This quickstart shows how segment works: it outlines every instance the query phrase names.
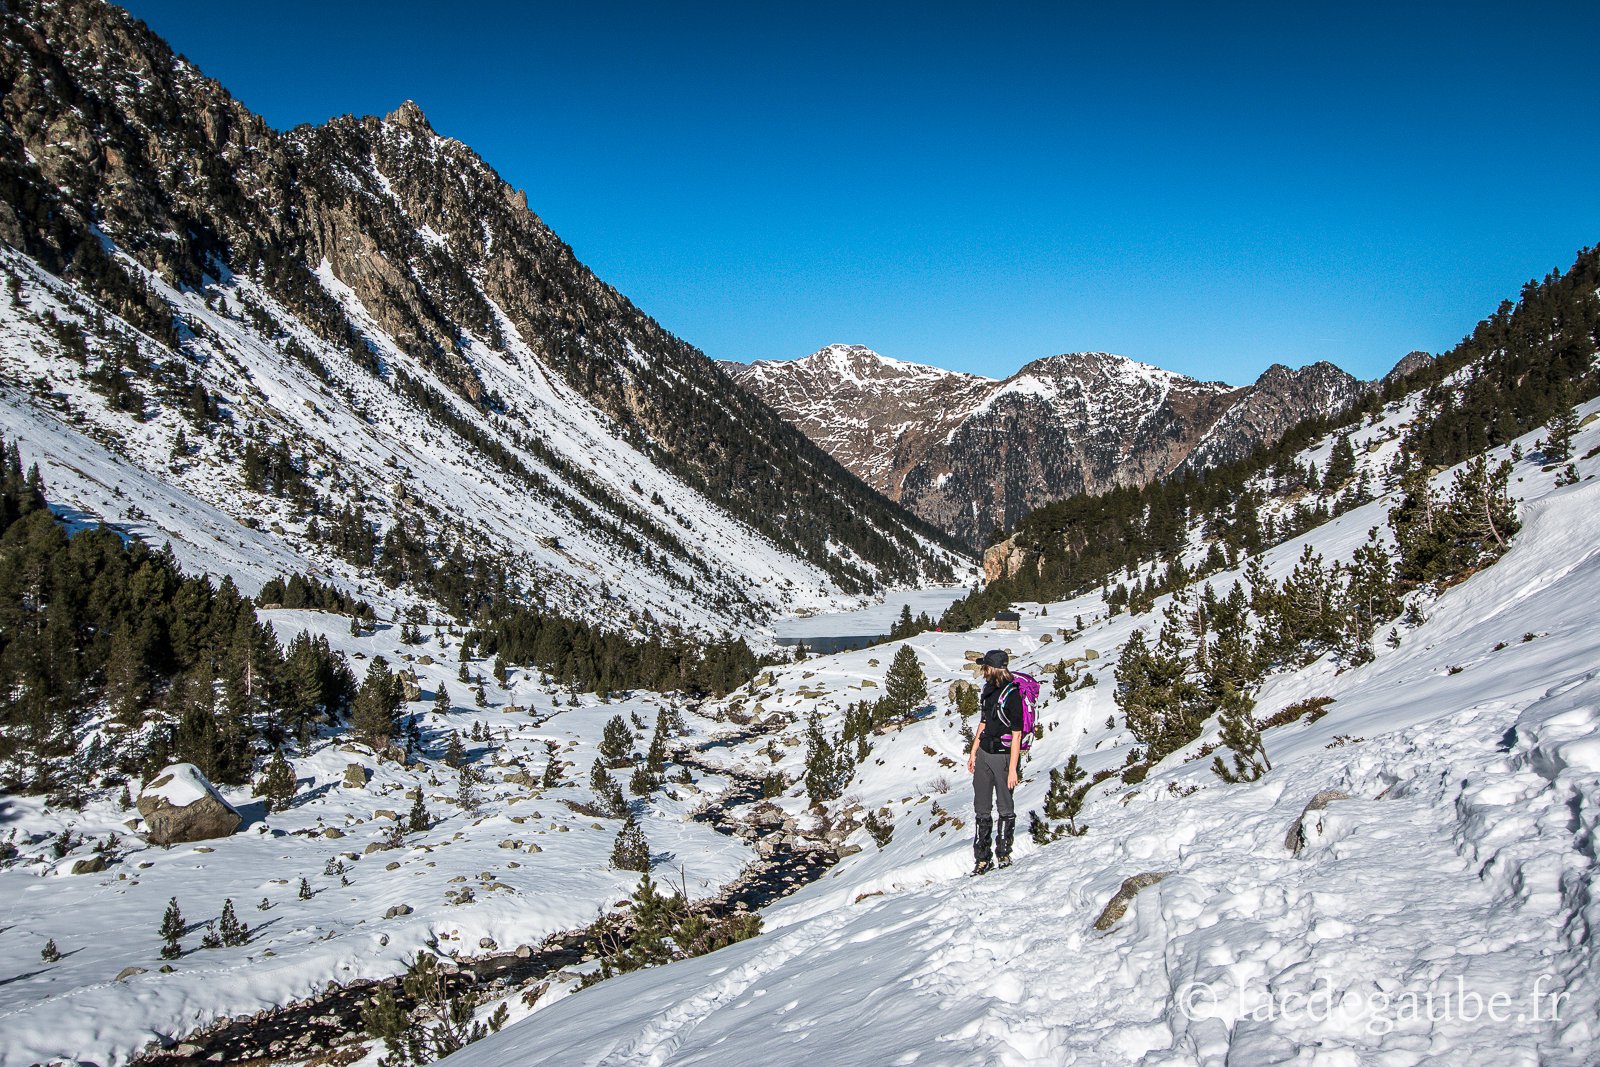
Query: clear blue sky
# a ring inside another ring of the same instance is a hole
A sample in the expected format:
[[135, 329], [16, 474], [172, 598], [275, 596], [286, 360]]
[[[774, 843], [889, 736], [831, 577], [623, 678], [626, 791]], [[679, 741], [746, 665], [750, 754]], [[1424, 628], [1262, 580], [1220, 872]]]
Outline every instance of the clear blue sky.
[[1387, 5], [803, 4], [277, 2], [228, 4], [133, 0], [128, 7], [276, 127], [389, 110], [412, 97], [439, 131], [474, 146], [595, 271], [672, 330], [717, 358], [794, 358], [832, 341], [861, 342], [893, 356], [1001, 376], [1036, 357], [1083, 348], [1115, 351], [1206, 378], [1245, 382], [1270, 363], [1329, 359], [1362, 376], [1376, 376], [1410, 349], [1445, 350], [1529, 278], [1570, 264], [1578, 248], [1600, 241], [1600, 129], [1594, 91], [1600, 3]]

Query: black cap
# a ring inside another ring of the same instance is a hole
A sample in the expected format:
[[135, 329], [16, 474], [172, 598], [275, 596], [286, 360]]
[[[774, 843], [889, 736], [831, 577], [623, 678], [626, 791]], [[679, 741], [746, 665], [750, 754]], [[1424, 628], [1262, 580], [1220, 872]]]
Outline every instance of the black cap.
[[1009, 661], [1008, 653], [1004, 650], [997, 649], [986, 652], [977, 662], [982, 666], [1001, 668], [1007, 668]]

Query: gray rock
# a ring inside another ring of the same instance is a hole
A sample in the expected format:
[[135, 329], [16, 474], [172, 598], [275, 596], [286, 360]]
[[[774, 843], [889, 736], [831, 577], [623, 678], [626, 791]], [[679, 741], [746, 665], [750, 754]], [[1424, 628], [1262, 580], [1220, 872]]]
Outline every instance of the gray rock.
[[[1326, 789], [1316, 794], [1307, 804], [1300, 816], [1290, 828], [1285, 839], [1285, 847], [1292, 853], [1298, 855], [1305, 847], [1307, 842], [1306, 825], [1307, 816], [1325, 809], [1331, 802], [1352, 799], [1347, 793], [1337, 789]], [[1321, 831], [1321, 820], [1316, 820], [1316, 830]]]
[[1160, 882], [1172, 872], [1145, 872], [1125, 879], [1118, 891], [1112, 896], [1094, 922], [1094, 929], [1102, 932], [1110, 929], [1126, 912], [1131, 903], [1140, 890]]
[[226, 837], [236, 832], [243, 821], [239, 813], [226, 802], [198, 769], [191, 764], [175, 764], [166, 768], [142, 790], [136, 804], [145, 822], [147, 838], [153, 843], [161, 845]]
[[343, 786], [347, 788], [365, 788], [370, 777], [370, 771], [359, 763], [352, 762], [347, 764], [343, 779]]
[[106, 858], [102, 855], [97, 854], [87, 858], [75, 861], [72, 866], [70, 873], [74, 875], [97, 873], [104, 871], [106, 864]]
[[384, 919], [390, 919], [411, 914], [413, 910], [411, 906], [404, 904], [400, 904], [389, 907], [384, 914]]
[[495, 951], [498, 947], [497, 942], [492, 938], [484, 937], [479, 940], [479, 949], [487, 951]]
[[115, 976], [114, 981], [120, 982], [136, 975], [146, 973], [146, 969], [138, 966], [129, 966], [124, 968]]

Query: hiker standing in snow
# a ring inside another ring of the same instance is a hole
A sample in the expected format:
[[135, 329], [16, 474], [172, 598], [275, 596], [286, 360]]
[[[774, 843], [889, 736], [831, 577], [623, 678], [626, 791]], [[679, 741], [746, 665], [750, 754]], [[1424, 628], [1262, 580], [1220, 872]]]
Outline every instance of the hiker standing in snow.
[[[978, 660], [985, 680], [981, 696], [981, 720], [969, 754], [968, 769], [973, 775], [976, 833], [974, 848], [976, 863], [974, 873], [981, 874], [991, 869], [996, 858], [1001, 868], [1010, 865], [1015, 823], [1013, 792], [1019, 782], [1020, 734], [1024, 716], [1023, 696], [1010, 670], [1008, 654], [1003, 650], [991, 650]], [[998, 798], [999, 822], [991, 853], [992, 808]]]

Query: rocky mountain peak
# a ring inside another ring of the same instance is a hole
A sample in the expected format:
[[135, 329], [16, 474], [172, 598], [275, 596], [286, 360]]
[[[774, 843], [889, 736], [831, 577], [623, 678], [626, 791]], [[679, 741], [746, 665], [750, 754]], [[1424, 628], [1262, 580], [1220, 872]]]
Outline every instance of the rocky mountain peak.
[[420, 133], [432, 134], [434, 131], [420, 107], [415, 101], [408, 99], [383, 118], [385, 124], [413, 130]]
[[885, 356], [862, 344], [830, 344], [807, 356], [794, 361], [762, 360], [750, 365], [761, 373], [834, 379], [842, 385], [869, 387], [878, 384], [889, 384], [909, 379], [938, 378], [968, 378], [977, 377]]
[[843, 463], [881, 491], [970, 545], [980, 545], [992, 530], [1012, 525], [1034, 507], [1070, 495], [1144, 483], [1193, 465], [1224, 461], [1278, 436], [1299, 419], [1341, 408], [1360, 392], [1360, 383], [1329, 363], [1316, 363], [1298, 371], [1276, 364], [1245, 388], [1203, 381], [1114, 353], [1077, 350], [1036, 359], [1002, 381], [888, 359], [861, 345], [832, 345], [801, 361], [764, 361], [730, 372]]

